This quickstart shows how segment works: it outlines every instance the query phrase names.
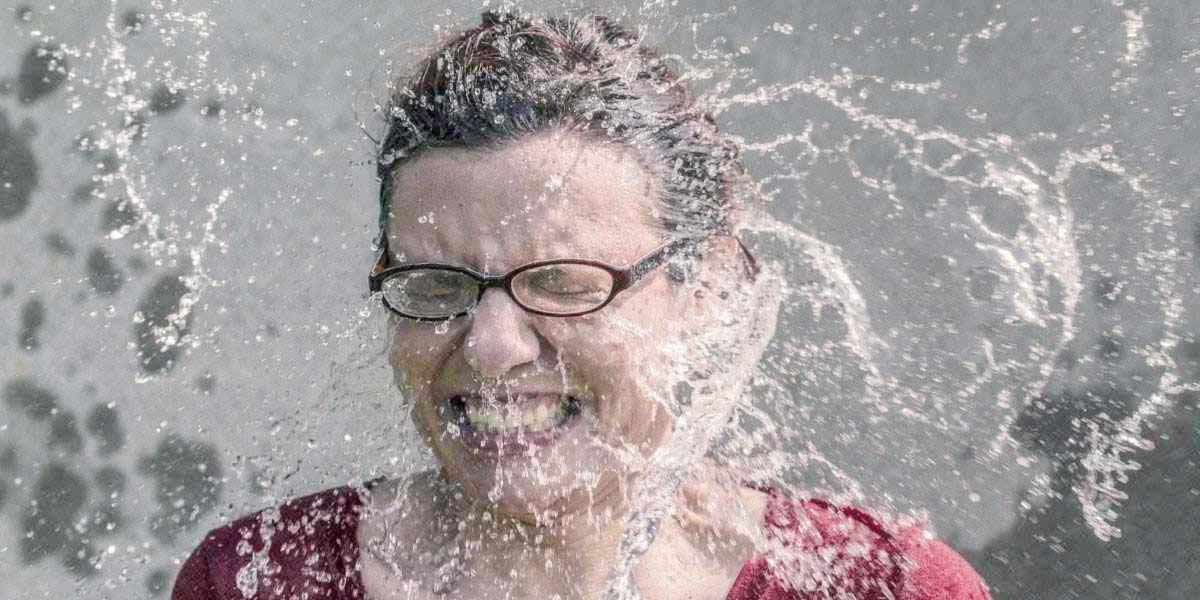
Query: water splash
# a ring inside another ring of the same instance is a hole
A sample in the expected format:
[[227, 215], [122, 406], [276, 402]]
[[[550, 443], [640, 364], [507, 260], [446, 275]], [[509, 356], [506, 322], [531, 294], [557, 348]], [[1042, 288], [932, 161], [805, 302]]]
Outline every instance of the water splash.
[[[1123, 534], [1117, 525], [1140, 454], [1153, 450], [1152, 429], [1172, 411], [1173, 396], [1200, 390], [1172, 357], [1186, 336], [1188, 263], [1178, 234], [1190, 204], [1165, 192], [1110, 145], [1059, 141], [1054, 134], [970, 130], [972, 123], [987, 123], [987, 115], [957, 104], [949, 76], [925, 79], [870, 72], [872, 67], [829, 67], [829, 74], [763, 85], [746, 60], [768, 52], [764, 37], [738, 41], [712, 33], [740, 16], [735, 7], [680, 20], [669, 2], [652, 1], [630, 10], [661, 30], [684, 31], [691, 41], [672, 58], [685, 64], [684, 80], [707, 88], [700, 103], [726, 121], [779, 108], [802, 118], [766, 135], [741, 132], [736, 137], [757, 168], [757, 192], [776, 217], [755, 220], [744, 229], [768, 260], [783, 264], [786, 327], [772, 343], [763, 364], [732, 367], [720, 386], [747, 386], [752, 391], [736, 406], [720, 452], [763, 480], [883, 508], [906, 500], [957, 505], [981, 494], [967, 485], [934, 490], [904, 489], [884, 498], [865, 473], [889, 466], [882, 460], [860, 470], [855, 462], [894, 452], [898, 469], [910, 474], [938, 470], [965, 446], [984, 449], [970, 458], [978, 479], [1003, 479], [1014, 464], [1019, 482], [982, 489], [982, 495], [1004, 498], [1033, 479], [1033, 495], [1050, 494], [1048, 477], [1011, 434], [1019, 415], [1045, 390], [1071, 385], [1054, 359], [1077, 350], [1102, 324], [1086, 295], [1089, 278], [1115, 263], [1096, 236], [1095, 200], [1076, 188], [1094, 172], [1110, 176], [1129, 194], [1127, 234], [1137, 281], [1114, 294], [1161, 318], [1160, 328], [1131, 351], [1150, 372], [1129, 413], [1081, 417], [1072, 436], [1083, 448], [1080, 479], [1071, 486], [1089, 528], [1104, 542]], [[96, 176], [108, 194], [132, 206], [138, 221], [109, 235], [111, 241], [129, 240], [157, 266], [184, 266], [188, 292], [157, 333], [163, 349], [218, 341], [221, 324], [184, 334], [189, 317], [205, 308], [206, 293], [231, 281], [213, 256], [240, 251], [222, 227], [236, 221], [246, 193], [238, 181], [201, 193], [203, 167], [195, 167], [184, 200], [197, 208], [175, 212], [144, 142], [148, 100], [142, 91], [148, 78], [159, 78], [173, 89], [212, 90], [222, 99], [248, 99], [253, 83], [271, 80], [267, 70], [253, 71], [251, 83], [213, 76], [207, 57], [217, 27], [206, 12], [186, 13], [155, 3], [156, 45], [195, 47], [185, 65], [136, 61], [112, 1], [102, 37], [91, 44], [65, 45], [63, 55], [82, 67], [99, 57], [99, 75], [86, 82], [72, 74], [71, 111], [89, 106], [86, 85], [98, 86], [107, 120], [93, 131], [92, 149], [116, 157], [116, 169]], [[386, 373], [386, 330], [377, 304], [365, 303], [349, 318], [318, 324], [318, 344], [297, 351], [329, 368], [303, 372], [306, 398], [271, 423], [267, 452], [249, 461], [273, 501], [307, 450], [346, 449], [369, 474], [417, 471], [431, 466], [405, 426], [404, 403]], [[670, 515], [681, 470], [695, 458], [695, 448], [669, 447], [637, 493], [639, 510], [630, 517], [609, 592], [613, 598], [635, 598], [630, 576], [662, 520]], [[1149, 60], [1148, 8], [1121, 9], [1122, 46], [1112, 55], [1126, 73]], [[947, 42], [951, 62], [967, 66], [980, 48], [1013, 32], [1020, 24], [991, 17]], [[971, 123], [946, 124], [934, 116], [911, 117], [887, 104], [921, 95], [963, 109]], [[271, 116], [258, 107], [241, 114], [247, 131], [268, 131], [278, 122], [292, 131], [305, 120]], [[895, 251], [906, 243], [888, 230], [907, 226], [915, 245], [939, 256], [927, 266]], [[685, 421], [688, 434], [720, 439], [725, 421], [709, 414]], [[909, 454], [893, 434], [928, 438], [931, 467]], [[267, 565], [255, 554], [252, 568], [239, 576], [240, 591], [248, 595]], [[799, 38], [804, 24], [774, 21], [759, 34]], [[221, 164], [244, 158], [233, 144], [218, 151]], [[355, 413], [387, 417], [365, 425], [352, 420]], [[829, 219], [837, 211], [863, 211], [858, 219]], [[1115, 82], [1115, 90], [1129, 92], [1136, 76]], [[876, 242], [893, 253], [876, 255], [866, 248]], [[859, 443], [865, 457], [846, 456]], [[633, 323], [614, 323], [636, 336]], [[315, 159], [326, 149], [304, 148]]]

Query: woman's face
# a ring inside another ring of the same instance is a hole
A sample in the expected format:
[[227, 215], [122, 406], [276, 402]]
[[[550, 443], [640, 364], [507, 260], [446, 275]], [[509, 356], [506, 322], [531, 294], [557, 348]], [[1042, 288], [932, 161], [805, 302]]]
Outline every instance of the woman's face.
[[[682, 341], [689, 328], [701, 326], [696, 297], [659, 268], [596, 313], [568, 318], [538, 316], [522, 309], [500, 288], [489, 288], [472, 314], [441, 323], [419, 322], [393, 316], [390, 358], [398, 384], [413, 406], [412, 417], [450, 480], [462, 484], [468, 495], [524, 520], [551, 521], [621, 503], [629, 478], [671, 432], [670, 397]], [[561, 258], [595, 259], [624, 269], [666, 241], [655, 220], [656, 182], [627, 150], [568, 133], [549, 133], [484, 150], [433, 149], [397, 169], [388, 238], [394, 264], [436, 261], [500, 275], [531, 261]]]

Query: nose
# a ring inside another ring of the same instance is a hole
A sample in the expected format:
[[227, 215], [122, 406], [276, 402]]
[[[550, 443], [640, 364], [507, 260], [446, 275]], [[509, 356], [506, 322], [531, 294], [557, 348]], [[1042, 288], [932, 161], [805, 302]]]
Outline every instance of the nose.
[[530, 321], [530, 315], [519, 306], [501, 289], [492, 288], [486, 291], [473, 312], [465, 341], [464, 351], [466, 362], [484, 378], [500, 378], [517, 366], [536, 361], [540, 353], [540, 341]]

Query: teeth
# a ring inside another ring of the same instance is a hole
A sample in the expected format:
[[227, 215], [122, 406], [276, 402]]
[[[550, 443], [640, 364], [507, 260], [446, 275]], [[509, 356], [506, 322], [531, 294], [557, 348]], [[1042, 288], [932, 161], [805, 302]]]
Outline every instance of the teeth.
[[489, 433], [498, 433], [520, 431], [535, 432], [548, 430], [560, 424], [567, 415], [569, 400], [568, 396], [564, 396], [556, 406], [549, 406], [543, 402], [529, 402], [525, 397], [519, 397], [508, 403], [482, 402], [466, 402], [465, 411], [468, 422], [478, 431]]

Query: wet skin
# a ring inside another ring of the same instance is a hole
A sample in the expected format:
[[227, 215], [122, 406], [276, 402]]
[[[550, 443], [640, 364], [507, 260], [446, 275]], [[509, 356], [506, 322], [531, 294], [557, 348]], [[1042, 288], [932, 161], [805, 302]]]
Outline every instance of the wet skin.
[[[364, 578], [370, 591], [399, 594], [403, 579], [426, 579], [437, 565], [420, 558], [419, 546], [437, 547], [468, 538], [472, 556], [457, 594], [477, 584], [484, 598], [502, 580], [525, 592], [584, 597], [601, 589], [615, 556], [629, 491], [648, 460], [672, 436], [671, 386], [680, 379], [680, 349], [693, 331], [718, 326], [715, 281], [737, 282], [737, 248], [730, 238], [713, 238], [696, 280], [705, 284], [671, 282], [665, 268], [655, 271], [599, 312], [569, 319], [526, 313], [501, 289], [490, 289], [472, 314], [439, 324], [392, 318], [390, 361], [417, 428], [439, 461], [440, 474], [385, 486], [373, 503], [381, 512], [365, 519], [359, 538], [366, 544], [386, 527], [399, 538], [414, 541], [388, 558], [414, 577], [398, 576], [379, 564], [367, 566]], [[438, 149], [425, 152], [396, 170], [389, 235], [393, 263], [439, 262], [500, 274], [532, 261], [554, 258], [587, 258], [624, 268], [667, 241], [656, 216], [657, 182], [626, 148], [558, 131], [483, 150]], [[639, 582], [646, 597], [676, 597], [683, 587], [696, 588], [694, 597], [722, 597], [753, 546], [763, 498], [709, 465], [698, 466], [680, 494], [687, 507], [662, 529], [638, 570], [659, 575]], [[580, 414], [564, 423], [551, 444], [513, 453], [482, 452], [464, 439], [450, 400], [519, 402], [561, 394], [575, 398]], [[662, 579], [663, 572], [680, 573], [685, 562], [711, 576], [670, 583]], [[715, 551], [700, 550], [717, 536]]]

